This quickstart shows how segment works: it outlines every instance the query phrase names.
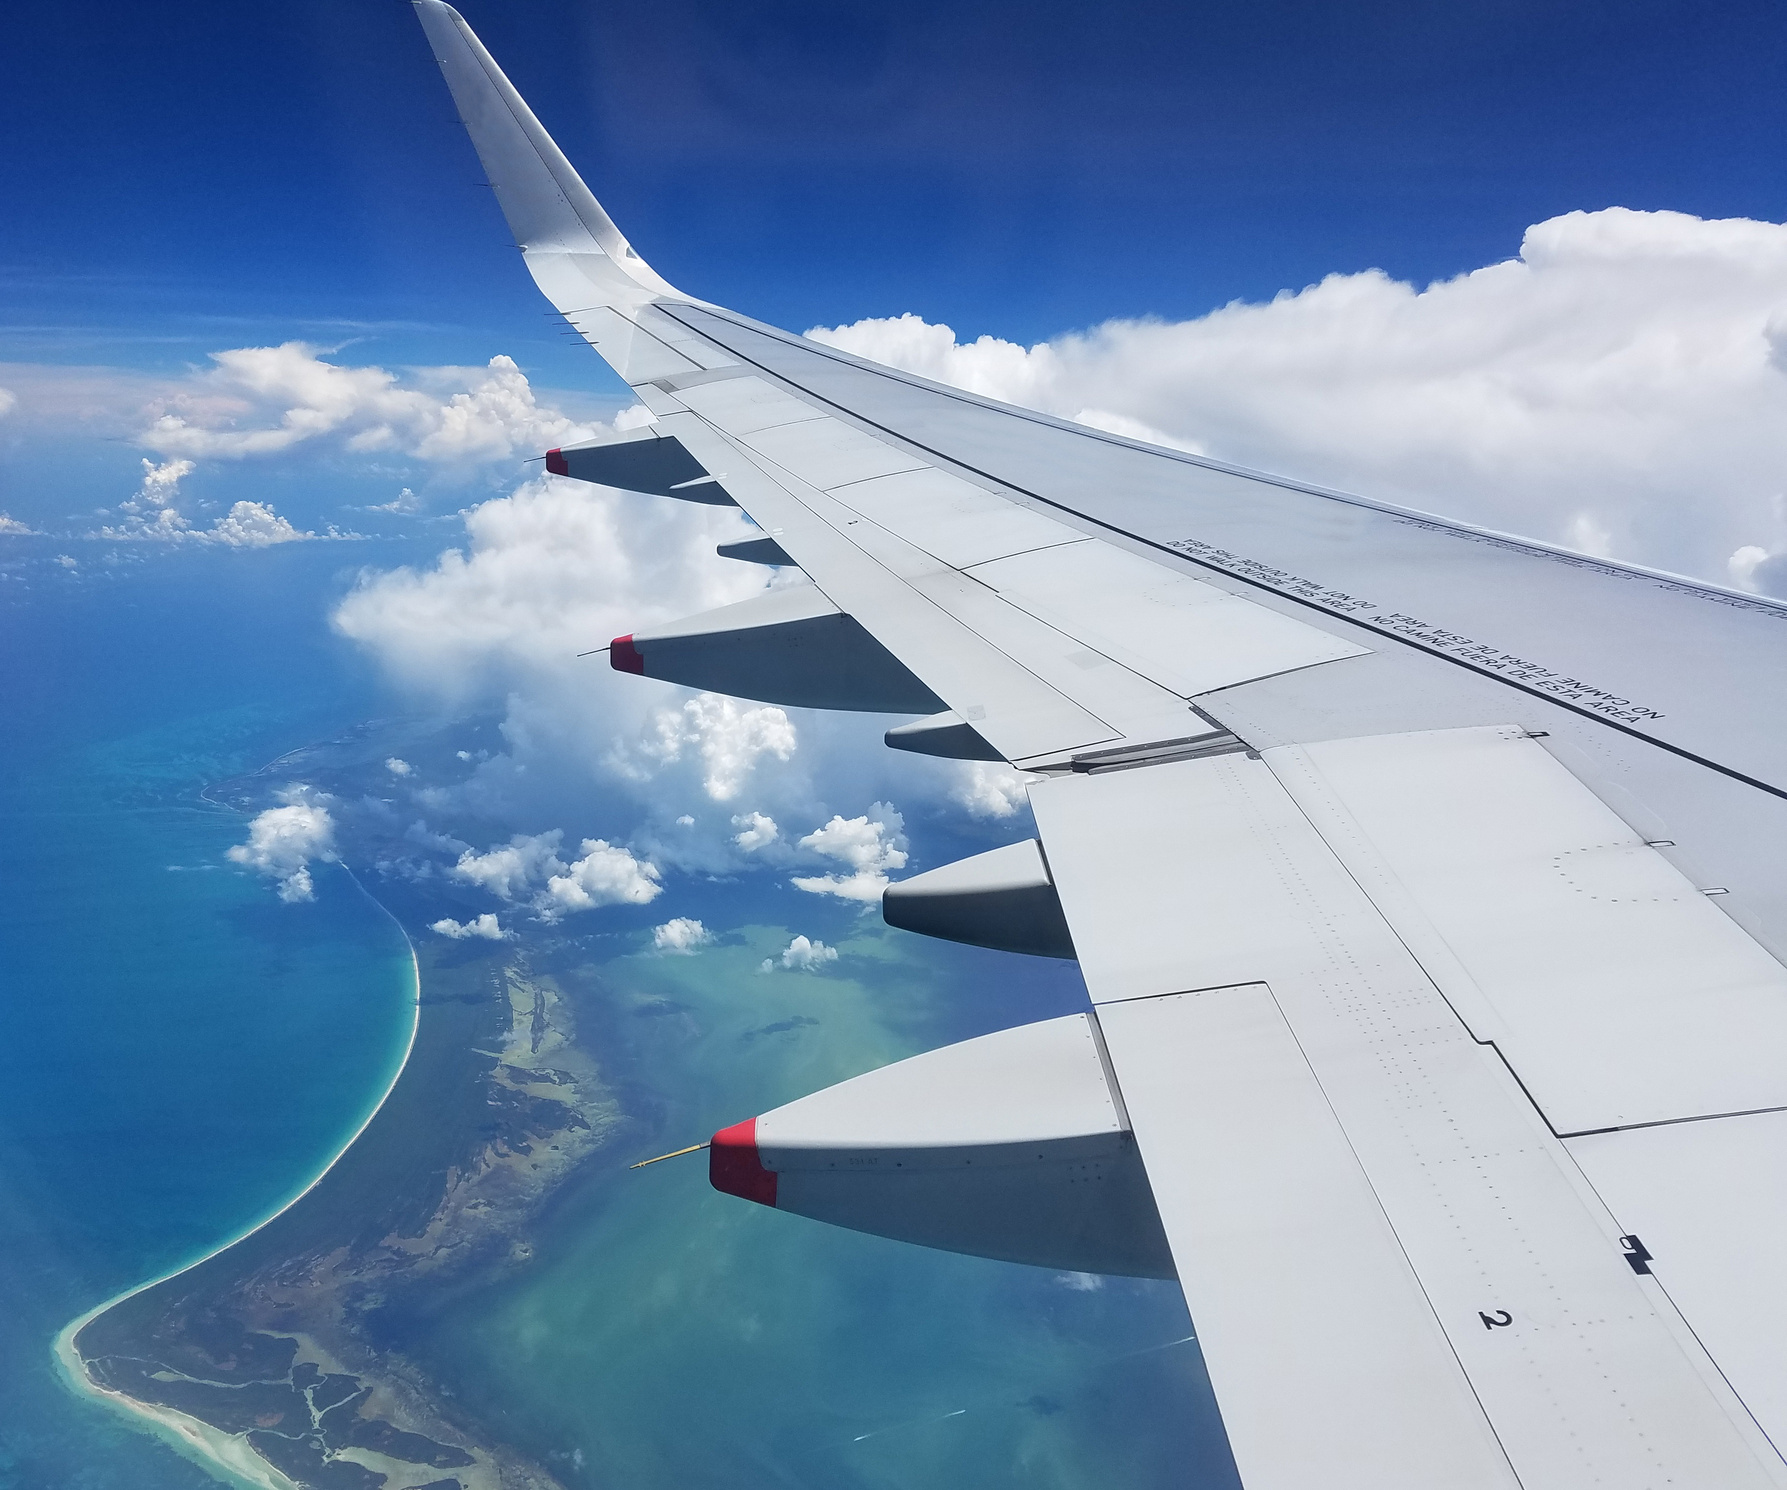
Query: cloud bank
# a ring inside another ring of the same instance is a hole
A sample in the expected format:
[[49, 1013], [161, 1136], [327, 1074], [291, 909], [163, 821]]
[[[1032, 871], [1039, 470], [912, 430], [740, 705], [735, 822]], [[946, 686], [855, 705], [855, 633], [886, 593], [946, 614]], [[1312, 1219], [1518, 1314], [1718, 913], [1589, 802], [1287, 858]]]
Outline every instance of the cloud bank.
[[909, 315], [808, 331], [811, 338], [963, 388], [1112, 431], [1634, 562], [1765, 588], [1787, 581], [1787, 566], [1769, 567], [1787, 545], [1787, 225], [1616, 209], [1565, 214], [1529, 228], [1517, 257], [1422, 289], [1374, 271], [1336, 276], [1264, 304], [1231, 304], [1193, 321], [1118, 321], [1027, 347], [987, 336], [963, 345], [950, 328]]
[[[298, 340], [271, 347], [241, 348], [211, 353], [212, 367], [153, 402], [139, 442], [168, 457], [234, 459], [287, 452], [304, 443], [331, 436], [355, 452], [396, 451], [434, 463], [499, 460], [519, 452], [529, 455], [591, 436], [596, 430], [538, 402], [528, 379], [510, 357], [497, 355], [480, 371], [446, 368], [413, 370], [408, 387], [399, 375], [377, 366], [346, 366], [326, 360], [320, 349]], [[456, 381], [471, 385], [449, 391]]]

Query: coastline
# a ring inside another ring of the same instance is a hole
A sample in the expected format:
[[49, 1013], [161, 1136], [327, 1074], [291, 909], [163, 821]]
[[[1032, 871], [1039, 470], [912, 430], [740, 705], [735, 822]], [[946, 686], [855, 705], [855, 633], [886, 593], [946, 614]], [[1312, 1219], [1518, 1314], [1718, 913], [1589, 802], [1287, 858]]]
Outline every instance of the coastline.
[[419, 957], [413, 940], [396, 915], [369, 891], [345, 863], [337, 863], [359, 891], [386, 915], [405, 942], [411, 969], [411, 1023], [405, 1048], [384, 1088], [357, 1127], [325, 1165], [294, 1195], [263, 1217], [204, 1254], [104, 1300], [68, 1324], [55, 1336], [51, 1349], [64, 1385], [77, 1395], [89, 1397], [130, 1418], [188, 1458], [246, 1490], [298, 1490], [294, 1483], [245, 1447], [241, 1440], [185, 1413], [144, 1403], [98, 1384], [92, 1378], [74, 1343], [80, 1332], [101, 1315], [135, 1297], [205, 1265], [273, 1224], [318, 1188], [372, 1125], [395, 1091], [415, 1051], [420, 1028], [422, 997]]

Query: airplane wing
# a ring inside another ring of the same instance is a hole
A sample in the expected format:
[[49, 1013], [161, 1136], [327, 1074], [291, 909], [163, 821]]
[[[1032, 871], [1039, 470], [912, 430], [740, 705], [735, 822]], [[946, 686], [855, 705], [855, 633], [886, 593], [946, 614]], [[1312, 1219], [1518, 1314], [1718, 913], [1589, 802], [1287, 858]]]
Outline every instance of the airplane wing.
[[1787, 1485], [1787, 1293], [1775, 1276], [1787, 1209], [1787, 751], [1779, 687], [1787, 607], [1082, 428], [869, 363], [677, 292], [628, 244], [456, 12], [422, 0], [417, 9], [527, 265], [546, 297], [635, 390], [656, 424], [548, 456], [558, 474], [742, 509], [763, 531], [732, 556], [799, 568], [812, 581], [614, 642], [614, 667], [770, 702], [915, 714], [890, 746], [1023, 768], [1040, 837], [896, 884], [883, 906], [891, 924], [1014, 951], [1078, 957], [1092, 1010], [903, 1061], [722, 1131], [710, 1151], [716, 1186], [777, 1208], [949, 1249], [1180, 1280], [1243, 1480], [1251, 1489]]

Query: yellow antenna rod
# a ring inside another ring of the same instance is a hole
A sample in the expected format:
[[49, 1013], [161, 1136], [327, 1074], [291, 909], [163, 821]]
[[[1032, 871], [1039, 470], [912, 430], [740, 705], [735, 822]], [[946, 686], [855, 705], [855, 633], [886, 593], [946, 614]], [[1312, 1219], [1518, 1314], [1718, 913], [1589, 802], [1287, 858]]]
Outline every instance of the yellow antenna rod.
[[707, 1149], [710, 1145], [709, 1140], [632, 1164], [628, 1168], [636, 1169], [700, 1150]]

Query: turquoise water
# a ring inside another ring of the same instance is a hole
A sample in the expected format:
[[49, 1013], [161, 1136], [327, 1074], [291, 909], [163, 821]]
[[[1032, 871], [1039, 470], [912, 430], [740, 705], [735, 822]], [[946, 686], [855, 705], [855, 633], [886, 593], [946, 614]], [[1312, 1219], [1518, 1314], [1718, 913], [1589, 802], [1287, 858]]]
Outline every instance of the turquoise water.
[[[1072, 965], [1001, 956], [888, 932], [852, 905], [791, 894], [775, 875], [708, 884], [677, 877], [674, 911], [703, 918], [720, 940], [695, 958], [640, 954], [657, 907], [600, 915], [529, 944], [535, 970], [555, 978], [627, 1119], [623, 1133], [559, 1194], [533, 1231], [535, 1262], [505, 1279], [404, 1295], [378, 1318], [385, 1342], [417, 1360], [483, 1424], [576, 1489], [699, 1485], [860, 1490], [926, 1485], [1117, 1490], [1235, 1483], [1178, 1289], [1155, 1281], [1074, 1279], [840, 1232], [715, 1194], [698, 1157], [631, 1173], [624, 1165], [868, 1068], [954, 1040], [1083, 1006]], [[0, 833], [0, 905], [0, 1486], [10, 1490], [192, 1490], [215, 1483], [205, 1471], [61, 1384], [50, 1359], [50, 1341], [75, 1316], [234, 1237], [300, 1190], [353, 1132], [389, 1081], [411, 1028], [411, 963], [400, 931], [342, 868], [316, 867], [317, 902], [290, 906], [224, 858], [247, 824], [200, 791], [388, 708], [357, 657], [330, 638], [323, 617], [342, 580], [334, 553], [297, 546], [260, 555], [168, 555], [113, 580], [41, 588], [0, 609]], [[788, 916], [844, 954], [821, 975], [757, 971], [789, 939]], [[930, 823], [932, 856], [973, 851]]]
[[223, 857], [244, 835], [244, 819], [199, 798], [201, 787], [353, 720], [366, 703], [355, 665], [327, 638], [319, 605], [338, 559], [311, 550], [170, 557], [110, 581], [49, 583], [0, 610], [0, 834], [0, 1018], [0, 1485], [27, 1490], [153, 1490], [215, 1484], [205, 1472], [62, 1387], [49, 1356], [55, 1332], [94, 1304], [205, 1253], [281, 1205], [338, 1150], [388, 1083], [409, 1035], [412, 985], [407, 947], [394, 923], [338, 868], [318, 874], [316, 904], [289, 907]]
[[[397, 1325], [394, 1334], [484, 1417], [544, 1459], [567, 1485], [790, 1487], [832, 1490], [933, 1486], [1140, 1490], [1169, 1485], [1234, 1486], [1233, 1470], [1177, 1285], [1147, 1280], [1089, 1279], [937, 1252], [827, 1227], [715, 1193], [701, 1154], [630, 1172], [627, 1160], [673, 1148], [799, 1095], [943, 1042], [1084, 1006], [1071, 968], [922, 941], [839, 911], [822, 931], [843, 953], [824, 974], [758, 973], [759, 962], [788, 942], [785, 927], [742, 927], [694, 958], [633, 954], [590, 963], [568, 952], [551, 971], [639, 1120], [598, 1170], [576, 1182], [542, 1229], [536, 1264], [516, 1278]], [[728, 907], [717, 893], [702, 909], [710, 925], [725, 925]]]

